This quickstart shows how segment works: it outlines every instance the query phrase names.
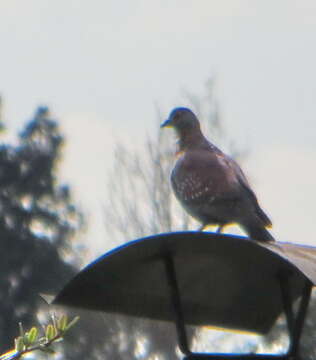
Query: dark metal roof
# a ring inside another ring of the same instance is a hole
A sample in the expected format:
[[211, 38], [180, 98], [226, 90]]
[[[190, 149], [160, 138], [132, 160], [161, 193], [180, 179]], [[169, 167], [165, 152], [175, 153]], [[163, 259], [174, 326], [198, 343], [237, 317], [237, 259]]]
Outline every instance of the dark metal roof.
[[268, 331], [282, 311], [282, 303], [280, 287], [280, 277], [289, 276], [288, 280], [291, 287], [291, 294], [294, 301], [301, 293], [306, 276], [314, 285], [316, 281], [316, 248], [284, 243], [267, 244], [255, 242], [246, 238], [205, 232], [179, 232], [157, 235], [130, 242], [102, 256], [81, 271], [57, 296], [54, 303], [113, 313], [119, 313], [148, 318], [172, 321], [174, 318], [163, 259], [166, 255], [173, 256], [183, 309], [185, 323], [193, 325], [211, 325], [225, 328], [259, 332], [264, 333]]

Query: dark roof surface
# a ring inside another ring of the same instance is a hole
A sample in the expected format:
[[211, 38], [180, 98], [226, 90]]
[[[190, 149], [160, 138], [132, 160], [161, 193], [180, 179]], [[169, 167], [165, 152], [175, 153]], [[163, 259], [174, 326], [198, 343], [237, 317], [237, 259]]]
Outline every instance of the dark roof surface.
[[291, 274], [289, 280], [293, 299], [297, 298], [301, 293], [306, 277], [316, 284], [316, 248], [284, 243], [263, 244], [241, 237], [203, 232], [179, 232], [156, 235], [130, 242], [102, 256], [81, 271], [57, 296], [54, 303], [113, 313], [119, 313], [154, 319], [173, 321], [172, 307], [163, 259], [168, 253], [174, 260], [186, 324], [195, 325], [210, 325], [219, 327], [264, 333], [268, 331], [282, 311], [281, 295], [279, 277]]

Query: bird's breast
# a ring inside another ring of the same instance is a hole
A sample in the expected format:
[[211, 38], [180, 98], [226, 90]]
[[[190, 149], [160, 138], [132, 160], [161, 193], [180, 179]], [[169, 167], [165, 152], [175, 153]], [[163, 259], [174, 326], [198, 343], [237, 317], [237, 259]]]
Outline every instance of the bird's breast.
[[171, 181], [174, 192], [178, 199], [183, 202], [188, 202], [193, 201], [204, 198], [206, 196], [210, 196], [212, 189], [212, 182], [209, 180], [205, 185], [201, 178], [196, 174], [192, 172], [190, 173], [182, 173], [179, 169], [175, 168], [171, 175]]

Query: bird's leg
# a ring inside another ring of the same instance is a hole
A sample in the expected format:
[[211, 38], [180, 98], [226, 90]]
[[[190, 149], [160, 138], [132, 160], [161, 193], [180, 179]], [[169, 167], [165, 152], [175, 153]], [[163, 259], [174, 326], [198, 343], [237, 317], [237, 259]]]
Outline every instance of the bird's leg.
[[206, 224], [202, 224], [197, 230], [197, 231], [201, 232], [208, 226]]
[[[203, 224], [196, 230], [202, 232], [208, 225], [209, 224]], [[216, 233], [221, 233], [223, 230], [224, 229], [224, 225], [219, 225], [216, 231]]]

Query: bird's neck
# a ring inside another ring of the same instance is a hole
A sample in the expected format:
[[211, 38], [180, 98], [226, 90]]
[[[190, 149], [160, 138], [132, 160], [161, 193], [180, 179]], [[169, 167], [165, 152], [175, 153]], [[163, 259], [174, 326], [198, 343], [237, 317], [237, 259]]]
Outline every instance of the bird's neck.
[[194, 129], [190, 129], [190, 131], [181, 131], [181, 133], [179, 133], [179, 149], [181, 152], [187, 150], [199, 148], [205, 146], [208, 142], [206, 138], [204, 136], [200, 128], [196, 128]]

